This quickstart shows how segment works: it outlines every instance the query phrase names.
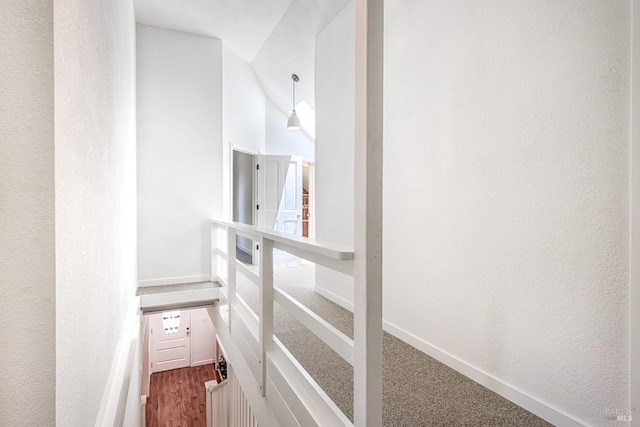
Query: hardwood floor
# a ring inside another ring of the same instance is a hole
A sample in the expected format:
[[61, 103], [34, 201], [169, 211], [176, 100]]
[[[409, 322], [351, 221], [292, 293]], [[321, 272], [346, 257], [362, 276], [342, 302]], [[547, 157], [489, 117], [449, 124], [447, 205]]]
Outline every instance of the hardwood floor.
[[208, 380], [216, 379], [217, 374], [212, 363], [190, 368], [184, 368], [151, 374], [149, 393], [146, 406], [146, 427], [206, 427], [206, 394], [204, 384]]

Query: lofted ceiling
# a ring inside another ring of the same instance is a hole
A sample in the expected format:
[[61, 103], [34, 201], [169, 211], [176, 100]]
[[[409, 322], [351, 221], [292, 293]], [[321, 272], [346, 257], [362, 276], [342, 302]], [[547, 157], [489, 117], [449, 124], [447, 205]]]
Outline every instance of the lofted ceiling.
[[134, 0], [137, 23], [214, 37], [222, 39], [224, 44], [251, 65], [266, 94], [286, 113], [291, 109], [291, 74], [295, 73], [301, 78], [296, 87], [296, 102], [305, 100], [315, 109], [315, 37], [347, 4], [349, 0], [159, 0]]
[[226, 45], [247, 62], [252, 62], [257, 53], [291, 4], [292, 0], [270, 0], [266, 1], [250, 0], [134, 0], [136, 19], [138, 23], [214, 37], [224, 40]]

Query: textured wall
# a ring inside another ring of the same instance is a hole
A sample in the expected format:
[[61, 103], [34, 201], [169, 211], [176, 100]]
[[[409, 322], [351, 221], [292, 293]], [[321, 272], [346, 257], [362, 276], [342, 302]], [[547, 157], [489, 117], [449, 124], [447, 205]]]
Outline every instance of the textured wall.
[[3, 0], [0, 8], [0, 297], [0, 426], [28, 425], [33, 426], [49, 426], [55, 424], [55, 317], [54, 198], [53, 1], [26, 2], [22, 0]]
[[133, 308], [136, 285], [136, 205], [135, 28], [133, 7], [130, 1], [93, 1], [73, 2], [55, 0], [55, 133], [56, 141], [55, 164], [56, 192], [56, 325], [56, 420], [58, 426], [89, 426], [95, 423], [120, 336], [127, 309]]
[[222, 208], [222, 42], [218, 39], [142, 25], [138, 25], [137, 39], [138, 115], [138, 264], [140, 281], [209, 276], [209, 218], [221, 215]]
[[225, 145], [232, 144], [257, 151], [264, 152], [265, 148], [265, 96], [263, 90], [250, 65], [237, 55], [225, 45], [223, 50], [223, 140]]
[[[232, 219], [232, 196], [230, 192], [231, 184], [230, 180], [231, 160], [230, 145], [238, 146], [253, 152], [265, 153], [265, 94], [250, 65], [232, 51], [227, 46], [223, 46], [222, 86], [223, 96], [223, 111], [222, 115], [223, 131], [222, 143], [223, 159], [223, 208], [221, 213], [225, 218]], [[243, 237], [239, 236], [239, 241], [243, 241]]]
[[[343, 10], [316, 38], [316, 218], [316, 239], [353, 246], [354, 230], [354, 125], [355, 59], [355, 47], [354, 28], [355, 12], [354, 3], [350, 2]], [[319, 289], [332, 294], [346, 301], [353, 301], [353, 279], [349, 277], [321, 267], [317, 267], [316, 282]]]
[[432, 1], [412, 1], [388, 4], [386, 9], [385, 150], [385, 319], [399, 327], [576, 418], [591, 425], [602, 425], [605, 408], [628, 408], [628, 310], [630, 1]]
[[[394, 331], [421, 343], [423, 349], [437, 347], [481, 373], [485, 373], [586, 424], [603, 426], [605, 409], [628, 408], [628, 325], [630, 9], [629, 1], [429, 1], [387, 2], [385, 12], [384, 316]], [[337, 120], [330, 113], [345, 106], [344, 94], [351, 88], [338, 88], [339, 78], [331, 76], [344, 62], [334, 63], [346, 43], [332, 34], [353, 30], [353, 22], [336, 20], [318, 37], [316, 54], [318, 131], [317, 153], [318, 209], [334, 199], [322, 198], [327, 185], [345, 192], [334, 179], [339, 176], [347, 186], [353, 171], [340, 152], [325, 151], [327, 124]], [[332, 207], [335, 216], [318, 215], [318, 237], [330, 236], [332, 227], [345, 227], [341, 204]], [[352, 290], [332, 280], [324, 280], [320, 271], [317, 285], [350, 302]], [[322, 170], [331, 161], [331, 171]]]

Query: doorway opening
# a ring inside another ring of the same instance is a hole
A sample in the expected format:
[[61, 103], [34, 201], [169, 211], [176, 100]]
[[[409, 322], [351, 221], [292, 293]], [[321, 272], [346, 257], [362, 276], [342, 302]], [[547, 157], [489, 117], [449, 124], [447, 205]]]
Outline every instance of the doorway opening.
[[[301, 156], [293, 155], [267, 155], [254, 152], [231, 144], [231, 221], [276, 231], [315, 239], [315, 163], [303, 161]], [[236, 259], [245, 264], [257, 265], [259, 261], [259, 243], [243, 236], [236, 235]]]
[[[255, 174], [257, 162], [256, 155], [233, 148], [232, 153], [232, 169], [233, 173], [232, 192], [232, 221], [250, 225], [255, 225], [255, 211], [256, 183]], [[240, 261], [246, 264], [254, 264], [255, 253], [254, 250], [256, 246], [252, 240], [238, 235], [236, 238], [236, 258]]]
[[[222, 382], [226, 377], [226, 359], [207, 308], [170, 309], [166, 311], [144, 314], [142, 328], [143, 335], [142, 350], [142, 375], [141, 394], [144, 407], [144, 424], [148, 427], [171, 425], [182, 425], [185, 421], [190, 425], [205, 425], [206, 413], [206, 383], [211, 381]], [[220, 373], [223, 366], [224, 375]]]

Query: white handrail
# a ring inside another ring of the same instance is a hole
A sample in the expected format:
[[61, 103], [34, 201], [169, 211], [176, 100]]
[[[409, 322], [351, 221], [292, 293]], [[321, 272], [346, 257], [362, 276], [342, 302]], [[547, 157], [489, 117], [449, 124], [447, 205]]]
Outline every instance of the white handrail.
[[261, 237], [267, 238], [272, 241], [303, 250], [307, 253], [320, 255], [339, 260], [353, 260], [354, 254], [352, 248], [346, 246], [328, 242], [321, 241], [304, 237], [265, 229], [241, 223], [212, 219], [210, 222], [220, 228], [226, 229], [230, 227], [237, 231], [244, 236], [246, 232], [248, 237], [255, 239]]
[[[273, 307], [276, 302], [348, 362], [353, 365], [354, 357], [354, 341], [338, 330], [307, 307], [277, 287], [273, 275], [273, 249], [280, 249], [298, 257], [348, 275], [353, 275], [353, 249], [344, 246], [277, 232], [244, 224], [211, 219], [211, 275], [221, 284], [220, 295], [227, 297], [219, 302], [218, 313], [229, 334], [224, 335], [230, 338], [247, 365], [259, 395], [280, 408], [288, 408], [289, 414], [283, 417], [287, 420], [294, 419], [306, 425], [318, 424], [330, 419], [333, 425], [353, 425], [288, 351], [284, 348], [274, 335], [273, 326]], [[246, 236], [260, 244], [259, 275], [236, 260], [236, 235]], [[236, 292], [236, 275], [239, 271], [259, 288], [259, 313], [255, 314]]]

